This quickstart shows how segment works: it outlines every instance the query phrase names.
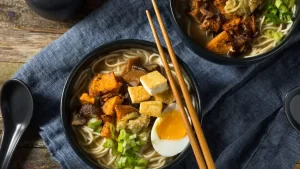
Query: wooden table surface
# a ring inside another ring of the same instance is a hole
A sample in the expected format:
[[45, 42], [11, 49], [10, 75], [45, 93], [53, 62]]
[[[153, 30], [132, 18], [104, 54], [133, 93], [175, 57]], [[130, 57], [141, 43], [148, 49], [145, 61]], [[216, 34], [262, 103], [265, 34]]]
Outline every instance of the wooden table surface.
[[[100, 5], [98, 1], [94, 0], [90, 0], [75, 20], [63, 22], [55, 22], [44, 19], [38, 16], [29, 9], [23, 0], [0, 0], [0, 77], [0, 86], [16, 72], [20, 66], [37, 53], [44, 47], [57, 38], [90, 12], [94, 8]], [[19, 169], [17, 168], [32, 169], [52, 169], [59, 168], [59, 164], [52, 158], [34, 127], [29, 127], [22, 138], [13, 157], [10, 168]], [[0, 116], [0, 140], [2, 137], [2, 119]], [[300, 161], [295, 165], [295, 169], [300, 169]]]

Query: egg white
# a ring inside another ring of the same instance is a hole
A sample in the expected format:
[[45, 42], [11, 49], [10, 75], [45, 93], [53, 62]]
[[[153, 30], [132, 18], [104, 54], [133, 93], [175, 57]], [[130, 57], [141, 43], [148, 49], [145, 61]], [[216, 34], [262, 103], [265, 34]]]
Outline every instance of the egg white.
[[[176, 140], [161, 140], [158, 135], [156, 131], [156, 127], [158, 123], [161, 118], [157, 118], [152, 128], [151, 133], [151, 140], [153, 147], [157, 152], [159, 154], [163, 156], [168, 157], [174, 156], [182, 152], [189, 144], [189, 139], [187, 135], [184, 137], [180, 139]], [[164, 109], [163, 113], [169, 112], [173, 110], [178, 110], [177, 104], [175, 103], [173, 103], [168, 106], [168, 107]]]

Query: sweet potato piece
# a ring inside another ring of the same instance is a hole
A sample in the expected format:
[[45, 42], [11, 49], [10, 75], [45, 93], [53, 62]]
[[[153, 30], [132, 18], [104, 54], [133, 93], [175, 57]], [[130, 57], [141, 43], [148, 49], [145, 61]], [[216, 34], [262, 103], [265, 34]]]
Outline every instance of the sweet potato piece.
[[117, 119], [117, 123], [125, 116], [130, 113], [135, 112], [139, 112], [139, 110], [129, 105], [116, 105], [115, 108]]
[[222, 25], [223, 30], [227, 31], [232, 30], [237, 30], [239, 25], [241, 22], [241, 18], [235, 18], [230, 20], [224, 24], [223, 23], [223, 27]]
[[113, 72], [105, 74], [102, 74], [100, 73], [93, 78], [91, 84], [90, 82], [89, 91], [89, 95], [90, 97], [94, 97], [100, 94], [100, 95], [116, 89], [118, 88], [118, 83], [116, 80], [115, 76]]
[[107, 138], [112, 139], [112, 134], [110, 129], [110, 125], [114, 125], [112, 123], [106, 122], [105, 122], [103, 126], [102, 131], [101, 130], [100, 136]]
[[105, 115], [101, 115], [101, 118], [104, 123], [109, 122], [109, 123], [113, 123], [112, 118], [111, 116]]
[[117, 105], [118, 105], [122, 103], [123, 101], [123, 97], [119, 96], [115, 96], [111, 98], [106, 101], [102, 107], [103, 114], [104, 112], [107, 115], [114, 116], [115, 114], [114, 108], [116, 104]]
[[86, 93], [83, 93], [80, 98], [80, 103], [83, 104], [94, 104], [95, 102], [95, 98], [91, 97]]
[[232, 47], [230, 34], [225, 31], [223, 31], [214, 38], [209, 42], [208, 43], [206, 47], [209, 50], [218, 54], [226, 54]]

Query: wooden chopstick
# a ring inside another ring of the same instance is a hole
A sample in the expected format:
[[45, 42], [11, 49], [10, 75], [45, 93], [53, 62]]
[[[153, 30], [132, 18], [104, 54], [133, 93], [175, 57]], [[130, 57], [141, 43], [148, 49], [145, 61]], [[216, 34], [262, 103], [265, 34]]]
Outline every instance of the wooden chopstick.
[[186, 129], [193, 151], [195, 155], [196, 160], [200, 169], [207, 169], [202, 153], [192, 129], [191, 125], [186, 113], [182, 102], [178, 91], [167, 61], [166, 57], [159, 39], [153, 23], [150, 14], [148, 10], [147, 9], [146, 13], [151, 27], [156, 44], [162, 61], [167, 75], [168, 80], [169, 80], [172, 91], [175, 97], [175, 99], [181, 113]]
[[[157, 5], [155, 0], [152, 0], [152, 2], [162, 33], [172, 62], [181, 88], [188, 110], [190, 116], [192, 120], [199, 143], [202, 150], [203, 155], [205, 159], [208, 169], [215, 169], [215, 165], [213, 160], [208, 146], [201, 126], [197, 116], [196, 113], [194, 106], [193, 106], [191, 97], [189, 92], [184, 81], [181, 71], [169, 38], [165, 27], [161, 16]], [[161, 45], [156, 42], [159, 41], [157, 34], [157, 33], [153, 31], [154, 29], [155, 31], [154, 25], [150, 23], [153, 32], [153, 36], [157, 36], [155, 39], [157, 46]], [[149, 18], [150, 14], [151, 13], [147, 12], [148, 20], [152, 22], [151, 17]], [[161, 58], [165, 58], [164, 54]], [[172, 89], [173, 93], [174, 93], [173, 87]], [[176, 102], [178, 102], [178, 99], [176, 99]], [[183, 116], [186, 116], [185, 112]], [[199, 164], [200, 160], [199, 158], [198, 166]], [[195, 150], [193, 148], [194, 152], [195, 154]], [[162, 53], [164, 53], [163, 50]]]

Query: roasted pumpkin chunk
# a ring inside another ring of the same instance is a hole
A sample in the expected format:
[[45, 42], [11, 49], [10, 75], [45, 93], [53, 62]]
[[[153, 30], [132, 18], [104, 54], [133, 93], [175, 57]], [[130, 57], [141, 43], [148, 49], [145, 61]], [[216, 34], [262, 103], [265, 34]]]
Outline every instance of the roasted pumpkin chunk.
[[117, 123], [125, 116], [130, 113], [134, 112], [138, 112], [140, 111], [132, 106], [128, 105], [116, 105], [115, 108], [117, 119]]
[[120, 105], [123, 101], [123, 97], [121, 96], [115, 96], [111, 98], [106, 101], [102, 107], [103, 114], [104, 112], [107, 115], [114, 116], [115, 114], [114, 108], [116, 105]]
[[103, 126], [103, 128], [100, 134], [100, 136], [110, 139], [113, 138], [112, 132], [110, 128], [111, 128], [111, 124], [112, 126], [113, 124], [109, 122], [105, 122]]
[[103, 94], [113, 90], [117, 89], [119, 85], [117, 81], [113, 72], [105, 74], [100, 73], [93, 78], [90, 84], [89, 89], [89, 96], [91, 97], [95, 97], [95, 96]]
[[86, 93], [83, 93], [80, 98], [80, 103], [83, 104], [94, 104], [95, 102], [95, 98], [91, 97]]
[[231, 39], [231, 38], [228, 32], [224, 31], [223, 32], [219, 34], [209, 42], [208, 43], [206, 47], [209, 50], [218, 54], [225, 54], [232, 48]]

